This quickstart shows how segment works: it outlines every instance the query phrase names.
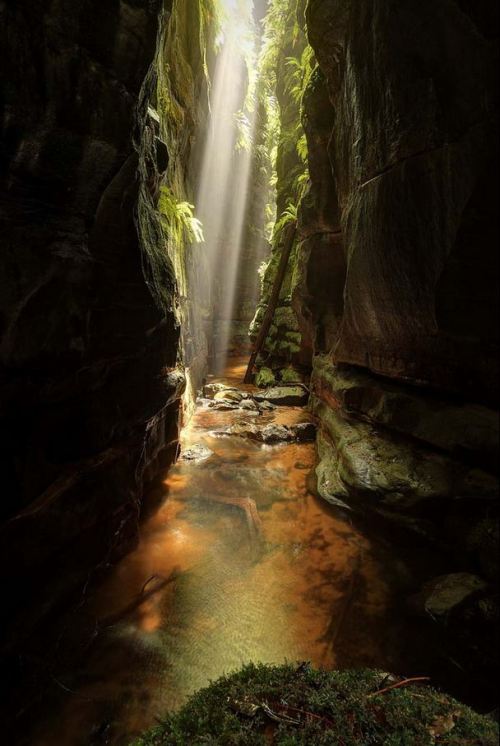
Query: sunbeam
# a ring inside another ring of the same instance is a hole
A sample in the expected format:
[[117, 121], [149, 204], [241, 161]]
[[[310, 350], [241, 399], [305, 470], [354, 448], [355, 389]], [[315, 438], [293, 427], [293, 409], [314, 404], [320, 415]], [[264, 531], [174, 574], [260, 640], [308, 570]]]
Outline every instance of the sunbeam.
[[252, 144], [255, 125], [255, 109], [252, 96], [256, 53], [258, 42], [252, 3], [242, 3], [237, 0], [224, 0], [224, 15], [218, 39], [219, 50], [212, 78], [210, 102], [210, 120], [207, 128], [199, 172], [194, 180], [198, 185], [195, 201], [198, 215], [204, 226], [205, 243], [203, 247], [205, 273], [193, 272], [190, 282], [198, 297], [207, 297], [211, 315], [209, 341], [214, 370], [219, 373], [225, 367], [235, 304], [237, 275], [243, 245], [252, 157]]

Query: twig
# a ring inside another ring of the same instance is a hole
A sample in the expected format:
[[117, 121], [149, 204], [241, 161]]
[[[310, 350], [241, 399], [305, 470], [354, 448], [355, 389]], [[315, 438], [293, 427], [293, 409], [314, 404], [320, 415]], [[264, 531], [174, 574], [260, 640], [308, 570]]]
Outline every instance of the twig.
[[430, 680], [430, 677], [412, 677], [414, 678], [409, 678], [391, 685], [389, 686], [367, 695], [367, 699], [387, 692], [394, 689], [406, 686], [412, 683], [428, 681]]
[[334, 723], [326, 717], [298, 708], [287, 705], [273, 705], [273, 707], [277, 707], [283, 709], [288, 712], [288, 711], [297, 713], [301, 715], [305, 716], [306, 719], [312, 719], [317, 720], [323, 722], [330, 727], [334, 727]]
[[[175, 582], [180, 575], [174, 571], [168, 578], [162, 578], [161, 576], [152, 576], [147, 580], [138, 596], [129, 604], [125, 608], [118, 612], [110, 615], [99, 621], [100, 629], [106, 629], [113, 626], [138, 608], [147, 600], [162, 590], [171, 583]], [[161, 581], [151, 589], [146, 591], [148, 584], [156, 577]]]
[[154, 580], [165, 581], [164, 577], [157, 574], [153, 574], [146, 580], [141, 590], [140, 596], [141, 595], [145, 594], [146, 589], [150, 583]]

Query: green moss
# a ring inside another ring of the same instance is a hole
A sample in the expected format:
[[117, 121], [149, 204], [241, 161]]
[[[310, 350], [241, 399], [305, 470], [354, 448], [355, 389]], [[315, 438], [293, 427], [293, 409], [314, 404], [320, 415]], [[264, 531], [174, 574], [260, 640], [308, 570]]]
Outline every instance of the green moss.
[[287, 331], [284, 336], [287, 341], [292, 342], [298, 345], [300, 345], [302, 337], [300, 333], [300, 332]]
[[300, 353], [300, 346], [296, 343], [285, 340], [279, 340], [276, 344], [276, 349], [280, 352], [282, 357], [289, 358], [296, 354]]
[[293, 367], [289, 367], [284, 369], [281, 373], [281, 379], [283, 383], [299, 383], [302, 381], [302, 377], [300, 373], [296, 371]]
[[[251, 664], [239, 672], [223, 678], [193, 696], [180, 712], [166, 717], [163, 723], [141, 739], [136, 740], [132, 746], [197, 746], [203, 744], [257, 746], [272, 743], [282, 746], [316, 745], [371, 746], [424, 746], [438, 743], [444, 746], [461, 745], [493, 746], [498, 743], [498, 725], [491, 720], [478, 714], [449, 697], [430, 688], [412, 685], [373, 695], [386, 685], [383, 674], [369, 670], [336, 672], [315, 671], [304, 665], [298, 667], [289, 665], [276, 667]], [[280, 703], [286, 703], [289, 709], [282, 713], [300, 720], [298, 724], [272, 721], [261, 708], [262, 703], [278, 713]], [[258, 706], [252, 714], [252, 706]]]
[[295, 331], [297, 328], [297, 321], [296, 316], [292, 308], [288, 307], [281, 306], [276, 309], [276, 312], [274, 318], [274, 324], [278, 327], [282, 327], [288, 331]]
[[276, 381], [274, 374], [272, 370], [266, 367], [262, 367], [259, 371], [256, 377], [256, 385], [261, 388], [272, 386]]
[[[276, 217], [271, 234], [272, 253], [263, 273], [260, 305], [266, 308], [272, 289], [283, 248], [285, 227], [298, 219], [300, 204], [308, 184], [308, 148], [302, 121], [302, 99], [316, 68], [316, 63], [305, 32], [303, 0], [270, 0], [264, 25], [265, 35], [262, 55], [260, 61], [260, 74], [266, 83], [263, 87], [264, 94], [269, 101], [277, 102], [277, 109], [267, 106], [273, 121], [275, 147], [272, 156], [276, 187]], [[301, 339], [297, 317], [290, 304], [294, 289], [300, 280], [301, 274], [297, 269], [299, 246], [298, 240], [293, 248], [281, 290], [280, 300], [281, 306], [275, 313], [274, 324], [278, 331], [270, 331], [265, 347], [277, 364], [293, 357], [301, 349]], [[252, 334], [256, 333], [259, 323], [256, 318], [252, 327]], [[297, 335], [291, 338], [290, 333]]]

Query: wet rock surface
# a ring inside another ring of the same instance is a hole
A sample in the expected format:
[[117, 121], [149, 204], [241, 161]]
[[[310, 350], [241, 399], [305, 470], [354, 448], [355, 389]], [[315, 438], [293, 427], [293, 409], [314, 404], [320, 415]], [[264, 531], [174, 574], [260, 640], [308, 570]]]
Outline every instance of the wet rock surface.
[[316, 435], [316, 427], [314, 423], [309, 423], [305, 422], [292, 425], [287, 425], [271, 424], [260, 427], [253, 424], [245, 423], [233, 425], [221, 431], [215, 431], [218, 436], [236, 436], [262, 442], [266, 444], [275, 444], [291, 442], [314, 442]]
[[321, 422], [324, 451], [328, 459], [328, 441], [333, 445], [329, 467], [335, 475], [330, 488], [333, 495], [337, 497], [360, 494], [364, 496], [368, 508], [388, 507], [405, 514], [427, 501], [470, 499], [495, 503], [498, 493], [498, 483], [496, 477], [482, 470], [454, 461], [447, 456], [411, 442], [398, 440], [389, 432], [378, 429], [363, 422], [350, 419], [317, 400], [313, 400], [313, 411]]
[[462, 460], [466, 458], [488, 469], [495, 470], [499, 438], [499, 417], [495, 410], [481, 405], [451, 399], [434, 392], [417, 389], [372, 375], [364, 370], [342, 365], [333, 366], [328, 356], [318, 356], [315, 360], [312, 387], [316, 395], [331, 407], [385, 429], [406, 435]]
[[213, 452], [208, 448], [202, 444], [194, 444], [188, 448], [181, 451], [181, 461], [188, 461], [199, 462], [204, 461], [212, 456]]
[[265, 389], [261, 392], [255, 394], [254, 399], [258, 402], [269, 403], [278, 406], [303, 406], [307, 404], [309, 397], [308, 390], [302, 386], [293, 385], [291, 386], [286, 386], [272, 387]]
[[[203, 386], [203, 398], [199, 400], [199, 404], [213, 411], [224, 412], [239, 412], [243, 415], [236, 423], [212, 432], [216, 437], [233, 436], [271, 445], [299, 442], [313, 442], [316, 436], [316, 424], [310, 421], [290, 423], [268, 422], [274, 412], [279, 416], [280, 410], [294, 409], [298, 411], [305, 408], [309, 398], [308, 390], [302, 385], [275, 386], [264, 389], [249, 388], [242, 390], [234, 386], [226, 386], [220, 383], [214, 383]], [[249, 421], [247, 417], [259, 417], [254, 421]], [[304, 419], [309, 419], [305, 413]]]
[[219, 411], [227, 411], [239, 409], [254, 413], [272, 412], [277, 407], [303, 407], [308, 403], [309, 395], [308, 390], [300, 385], [293, 385], [258, 389], [247, 391], [217, 383], [205, 385], [203, 389], [203, 397], [200, 401], [210, 408]]

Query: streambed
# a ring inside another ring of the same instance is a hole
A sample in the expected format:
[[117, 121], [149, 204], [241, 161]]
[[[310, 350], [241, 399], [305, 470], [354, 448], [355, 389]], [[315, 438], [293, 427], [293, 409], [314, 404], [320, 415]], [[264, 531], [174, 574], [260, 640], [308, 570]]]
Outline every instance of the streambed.
[[[38, 746], [81, 746], [91, 744], [126, 744], [144, 729], [154, 725], [166, 710], [178, 708], [192, 692], [247, 662], [309, 661], [317, 668], [370, 666], [410, 674], [426, 673], [417, 621], [408, 617], [402, 602], [409, 579], [408, 569], [384, 542], [373, 540], [346, 515], [334, 510], [311, 493], [309, 486], [316, 456], [313, 442], [266, 445], [245, 437], [221, 436], [216, 432], [233, 425], [293, 425], [310, 420], [306, 410], [296, 407], [278, 407], [258, 414], [241, 409], [218, 411], [200, 403], [181, 440], [184, 453], [196, 448], [204, 457], [178, 461], [166, 478], [160, 507], [142, 524], [140, 545], [123, 559], [99, 587], [88, 594], [80, 613], [95, 621], [96, 636], [80, 669], [60, 680], [59, 704], [38, 729], [32, 742]], [[242, 380], [243, 368], [237, 361], [227, 372], [223, 382], [234, 386]]]

